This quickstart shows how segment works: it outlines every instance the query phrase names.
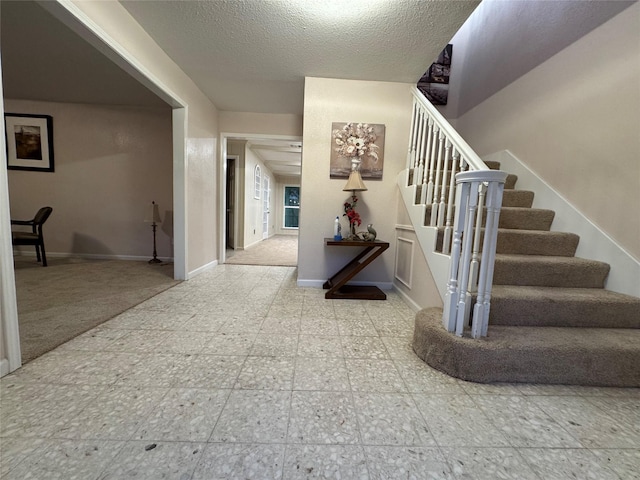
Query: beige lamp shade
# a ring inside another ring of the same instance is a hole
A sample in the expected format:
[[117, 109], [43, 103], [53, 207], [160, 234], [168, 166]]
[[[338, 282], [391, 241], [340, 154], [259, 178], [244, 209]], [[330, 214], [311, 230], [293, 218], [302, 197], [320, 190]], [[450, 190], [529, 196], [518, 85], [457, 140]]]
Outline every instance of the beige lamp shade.
[[347, 183], [343, 189], [343, 191], [367, 191], [368, 189], [364, 184], [359, 171], [357, 170], [351, 170]]
[[363, 182], [362, 178], [360, 174], [360, 165], [361, 161], [360, 158], [355, 157], [351, 159], [351, 171], [347, 183], [343, 189], [343, 191], [366, 191], [367, 189]]
[[151, 207], [148, 211], [144, 221], [146, 222], [144, 223], [161, 223], [161, 217], [159, 211], [159, 206], [153, 200]]

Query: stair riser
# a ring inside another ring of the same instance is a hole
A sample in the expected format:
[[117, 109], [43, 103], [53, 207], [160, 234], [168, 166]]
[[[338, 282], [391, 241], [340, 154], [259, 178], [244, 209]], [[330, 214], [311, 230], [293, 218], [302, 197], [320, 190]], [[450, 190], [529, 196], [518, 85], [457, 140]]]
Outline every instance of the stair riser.
[[533, 203], [534, 197], [534, 192], [521, 190], [505, 189], [503, 192], [503, 198], [502, 207], [512, 207], [531, 208]]
[[503, 208], [500, 213], [499, 224], [499, 228], [523, 230], [528, 230], [549, 231], [555, 215], [554, 211], [537, 209], [517, 209]]
[[[500, 215], [498, 227], [504, 229], [524, 230], [549, 231], [555, 214], [553, 211], [549, 210], [522, 208], [502, 208]], [[428, 205], [425, 209], [425, 214], [424, 225], [427, 226], [430, 224], [432, 205]], [[486, 225], [486, 208], [483, 212], [482, 226]], [[456, 213], [452, 212], [452, 219]]]
[[[571, 257], [575, 255], [579, 239], [577, 235], [555, 232], [531, 232], [522, 230], [500, 229], [498, 235], [496, 253], [503, 254], [541, 255]], [[436, 251], [442, 252], [442, 245], [444, 237], [444, 231], [441, 227], [438, 232]], [[484, 241], [484, 228], [481, 238], [481, 249]]]
[[640, 329], [640, 319], [638, 315], [638, 305], [628, 304], [596, 302], [584, 299], [566, 300], [562, 302], [552, 301], [546, 298], [522, 299], [504, 297], [493, 295], [491, 299], [489, 326], [489, 332], [492, 325], [516, 326], [557, 327], [629, 328]]
[[[516, 190], [503, 190], [503, 198], [502, 207], [508, 207], [531, 208], [534, 197], [534, 193], [530, 191]], [[419, 204], [421, 199], [421, 194], [422, 186], [417, 186], [416, 193], [416, 197], [414, 200], [414, 204]], [[444, 196], [448, 198], [448, 187]]]
[[496, 252], [504, 254], [542, 255], [557, 256], [564, 256], [569, 257], [574, 256], [580, 239], [577, 235], [558, 232], [546, 232], [544, 235], [539, 232], [533, 232], [529, 233], [523, 230], [513, 230], [506, 229], [499, 230], [497, 239]]
[[[489, 339], [481, 340], [457, 337], [443, 330], [438, 313], [428, 309], [417, 314], [412, 345], [416, 355], [432, 367], [453, 377], [480, 383], [507, 382], [624, 387], [640, 387], [640, 349], [635, 346], [636, 331], [620, 330], [618, 335], [608, 334], [604, 342], [586, 339], [584, 334], [576, 340], [573, 329], [550, 329], [548, 334], [530, 329], [518, 332], [505, 327], [496, 327], [492, 338], [490, 326]], [[598, 338], [599, 330], [592, 330], [591, 337]]]
[[[517, 175], [508, 174], [505, 183], [504, 190], [514, 190], [517, 180]], [[448, 196], [451, 171], [447, 175], [447, 179], [445, 189], [445, 196]], [[421, 188], [423, 188], [423, 184], [417, 184], [417, 190], [416, 203], [419, 203], [420, 195]], [[411, 185], [413, 181], [413, 172], [410, 172], [409, 177], [408, 185]], [[440, 190], [440, 184], [438, 190], [439, 197], [442, 193]], [[531, 204], [527, 205], [522, 206], [531, 206]]]
[[609, 271], [609, 265], [600, 263], [578, 264], [564, 263], [553, 266], [542, 262], [537, 264], [533, 262], [522, 263], [496, 258], [493, 281], [494, 285], [541, 286], [568, 288], [604, 288], [605, 281]]

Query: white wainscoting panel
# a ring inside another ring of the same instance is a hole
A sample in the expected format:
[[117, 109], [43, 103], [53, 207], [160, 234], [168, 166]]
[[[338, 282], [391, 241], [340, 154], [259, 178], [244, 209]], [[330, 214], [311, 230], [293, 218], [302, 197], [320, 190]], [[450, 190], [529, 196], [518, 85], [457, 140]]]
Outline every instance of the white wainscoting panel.
[[411, 290], [412, 284], [412, 279], [414, 256], [414, 241], [403, 237], [397, 237], [395, 278]]

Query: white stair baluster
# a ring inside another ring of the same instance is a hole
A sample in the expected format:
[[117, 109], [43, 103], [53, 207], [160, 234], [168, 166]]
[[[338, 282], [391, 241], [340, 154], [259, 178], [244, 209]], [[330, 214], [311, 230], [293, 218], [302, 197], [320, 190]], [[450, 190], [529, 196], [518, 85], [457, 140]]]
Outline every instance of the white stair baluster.
[[448, 182], [449, 166], [451, 159], [451, 151], [452, 145], [447, 139], [445, 149], [445, 157], [443, 169], [441, 192], [440, 198], [440, 202], [438, 210], [437, 226], [440, 227], [444, 226], [445, 217], [446, 209], [446, 193]]
[[452, 218], [456, 207], [454, 201], [456, 194], [455, 172], [460, 168], [460, 156], [457, 150], [454, 149], [453, 157], [452, 172], [449, 182], [449, 191], [447, 205], [446, 222], [443, 239], [443, 253], [448, 255], [451, 250]]
[[439, 133], [439, 129], [435, 123], [434, 123], [431, 134], [431, 141], [430, 143], [431, 147], [429, 153], [429, 178], [427, 186], [427, 195], [425, 203], [427, 204], [431, 204], [433, 200], [434, 193], [434, 189], [436, 156], [437, 145]]
[[444, 133], [440, 130], [438, 137], [438, 148], [436, 169], [435, 174], [435, 181], [433, 193], [433, 200], [432, 204], [431, 213], [430, 225], [435, 227], [437, 223], [438, 207], [438, 203], [441, 180], [443, 159], [444, 146], [445, 142], [445, 138]]
[[407, 158], [407, 170], [412, 168], [415, 156], [415, 148], [416, 146], [415, 141], [417, 121], [417, 115], [418, 105], [416, 99], [414, 98], [411, 123], [410, 136]]
[[423, 117], [421, 121], [421, 131], [420, 140], [419, 144], [417, 148], [417, 154], [419, 161], [419, 165], [418, 172], [416, 180], [416, 185], [422, 185], [423, 181], [421, 180], [423, 179], [426, 166], [426, 162], [424, 152], [425, 148], [425, 144], [428, 133], [428, 115], [425, 111]]
[[422, 161], [420, 153], [420, 147], [424, 133], [424, 116], [425, 114], [422, 110], [420, 113], [418, 125], [418, 133], [416, 142], [415, 157], [412, 185], [418, 185], [422, 176], [421, 167]]
[[476, 215], [476, 223], [473, 236], [474, 240], [472, 253], [471, 266], [471, 272], [469, 280], [469, 291], [476, 292], [477, 288], [480, 258], [480, 247], [482, 227], [483, 214], [486, 191], [487, 187], [484, 183], [479, 184], [478, 198], [479, 196], [478, 207]]
[[433, 122], [429, 117], [427, 127], [427, 138], [426, 138], [424, 155], [425, 159], [425, 169], [423, 177], [423, 186], [421, 198], [421, 203], [426, 204], [431, 202], [431, 197], [433, 193], [433, 185], [429, 183], [430, 179], [432, 182], [433, 174], [432, 169], [433, 167], [431, 157], [433, 130]]

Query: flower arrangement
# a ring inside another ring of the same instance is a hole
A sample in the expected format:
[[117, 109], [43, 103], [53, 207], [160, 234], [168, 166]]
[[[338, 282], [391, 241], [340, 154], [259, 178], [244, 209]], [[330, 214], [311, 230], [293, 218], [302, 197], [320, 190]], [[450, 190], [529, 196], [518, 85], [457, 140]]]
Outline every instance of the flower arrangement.
[[352, 237], [355, 236], [355, 229], [356, 225], [360, 226], [362, 222], [359, 213], [355, 211], [355, 209], [357, 202], [357, 196], [352, 194], [351, 202], [344, 202], [344, 212], [343, 216], [346, 216], [349, 221], [350, 227], [350, 232]]
[[335, 140], [335, 151], [341, 156], [350, 158], [368, 156], [372, 157], [376, 163], [378, 159], [378, 151], [379, 147], [375, 144], [377, 137], [372, 126], [366, 124], [349, 122], [342, 128], [333, 131], [333, 136]]

